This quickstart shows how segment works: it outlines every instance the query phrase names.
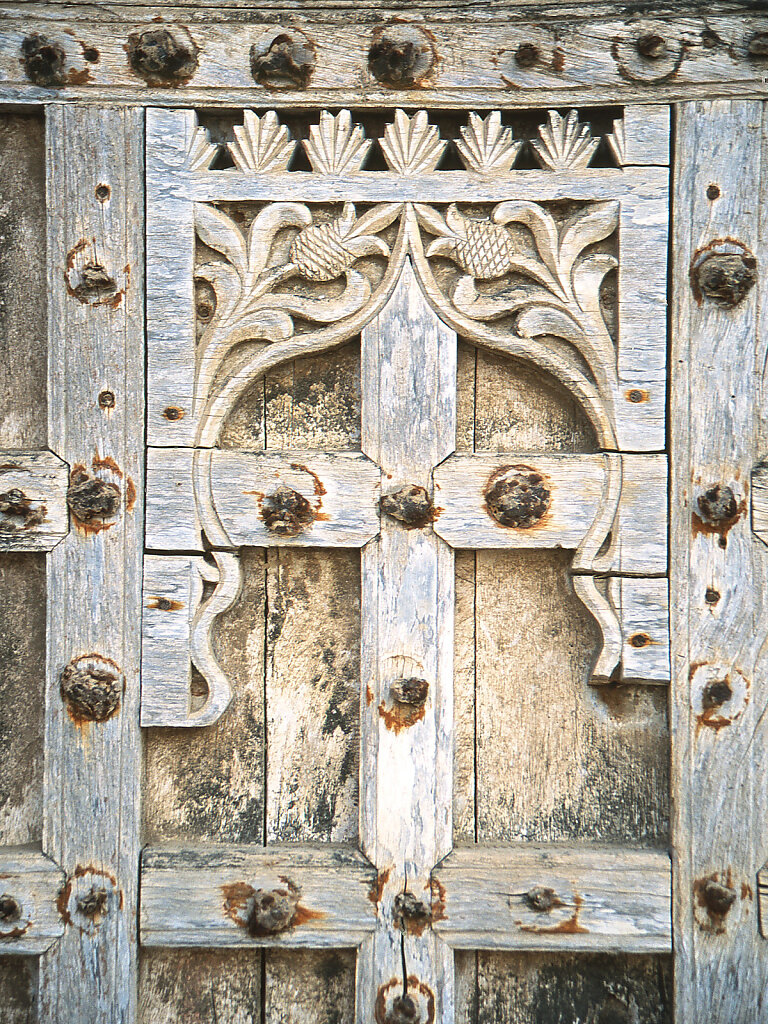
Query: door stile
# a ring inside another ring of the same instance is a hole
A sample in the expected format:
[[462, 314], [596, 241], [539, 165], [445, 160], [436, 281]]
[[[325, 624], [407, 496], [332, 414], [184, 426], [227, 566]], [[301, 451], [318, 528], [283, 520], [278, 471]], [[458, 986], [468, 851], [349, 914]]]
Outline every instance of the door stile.
[[[396, 1000], [406, 995], [418, 1005], [422, 1020], [453, 1022], [453, 952], [431, 929], [432, 906], [430, 876], [433, 866], [450, 851], [452, 840], [452, 771], [454, 562], [452, 549], [426, 525], [412, 529], [383, 514], [380, 535], [363, 549], [361, 710], [361, 846], [378, 870], [379, 913], [376, 933], [358, 952], [357, 1020], [369, 1020], [374, 1005], [377, 1024], [385, 1024]], [[456, 335], [436, 318], [425, 302], [408, 261], [389, 303], [362, 334], [362, 450], [381, 467], [383, 494], [391, 494], [407, 484], [432, 490], [432, 469], [452, 451], [455, 443]], [[393, 684], [405, 679], [421, 679], [429, 686], [423, 705], [399, 702], [393, 695]], [[422, 905], [412, 914], [400, 909], [405, 891]]]
[[753, 254], [758, 256], [761, 207], [762, 103], [745, 100], [683, 104], [678, 108], [674, 221], [675, 259], [672, 410], [671, 595], [673, 660], [672, 723], [672, 780], [675, 810], [673, 848], [676, 1024], [746, 1024], [767, 1018], [768, 950], [758, 931], [756, 877], [765, 855], [765, 724], [766, 693], [764, 647], [768, 616], [765, 588], [768, 551], [750, 530], [749, 485], [751, 468], [764, 452], [757, 449], [761, 383], [766, 349], [757, 329], [758, 286], [731, 303], [713, 301], [702, 288], [704, 260], [742, 253], [748, 270]]
[[70, 532], [48, 557], [47, 672], [43, 851], [65, 870], [66, 880], [56, 903], [66, 926], [62, 939], [42, 958], [40, 973], [40, 1021], [86, 1024], [130, 1024], [136, 1014], [137, 910], [141, 752], [139, 725], [139, 677], [141, 604], [144, 369], [143, 304], [143, 110], [51, 104], [47, 111], [49, 318], [49, 445], [70, 466]]

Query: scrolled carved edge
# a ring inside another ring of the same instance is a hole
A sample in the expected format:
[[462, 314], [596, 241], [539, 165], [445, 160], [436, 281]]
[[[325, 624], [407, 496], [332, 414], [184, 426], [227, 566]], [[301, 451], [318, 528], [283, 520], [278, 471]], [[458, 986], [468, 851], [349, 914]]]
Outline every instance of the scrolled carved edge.
[[[199, 727], [214, 724], [227, 709], [233, 695], [230, 682], [217, 660], [213, 645], [213, 629], [215, 620], [233, 605], [239, 596], [242, 580], [239, 558], [234, 553], [213, 551], [214, 565], [200, 555], [145, 555], [141, 720], [142, 726]], [[207, 687], [207, 697], [201, 707], [192, 708], [192, 668], [200, 674]], [[213, 587], [209, 594], [204, 593], [206, 586]]]

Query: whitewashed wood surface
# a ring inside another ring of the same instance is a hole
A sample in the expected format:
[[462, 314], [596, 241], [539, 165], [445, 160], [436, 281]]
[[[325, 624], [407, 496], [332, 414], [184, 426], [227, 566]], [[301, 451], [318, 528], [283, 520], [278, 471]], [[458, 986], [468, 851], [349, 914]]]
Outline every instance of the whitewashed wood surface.
[[49, 551], [66, 535], [69, 526], [66, 493], [69, 481], [68, 466], [49, 451], [25, 453], [12, 450], [0, 450], [0, 500], [11, 491], [21, 491], [32, 514], [28, 522], [22, 517], [0, 513], [0, 551]]
[[[753, 13], [675, 11], [667, 17], [622, 17], [603, 5], [579, 13], [559, 7], [516, 21], [500, 9], [494, 18], [487, 9], [432, 9], [413, 19], [433, 35], [437, 59], [433, 72], [413, 89], [398, 91], [413, 103], [428, 104], [449, 98], [453, 105], [473, 105], [483, 95], [513, 106], [567, 105], [577, 94], [581, 103], [615, 103], [701, 96], [716, 90], [726, 94], [765, 93], [760, 62], [749, 59], [746, 44], [753, 32], [765, 29], [765, 19]], [[198, 70], [185, 85], [148, 90], [145, 82], [132, 71], [124, 50], [129, 32], [152, 25], [154, 6], [111, 4], [78, 10], [59, 3], [5, 4], [0, 9], [4, 17], [0, 46], [0, 95], [6, 100], [51, 99], [55, 91], [30, 85], [19, 63], [19, 45], [32, 20], [61, 39], [67, 53], [66, 84], [57, 92], [67, 100], [94, 95], [117, 102], [150, 102], [156, 105], [179, 105], [180, 94], [190, 104], [238, 105], [252, 103], [255, 89], [266, 105], [285, 101], [286, 93], [254, 85], [248, 57], [251, 44], [267, 44], [296, 25], [297, 9], [276, 10], [268, 20], [246, 22], [191, 5], [169, 6], [165, 15], [188, 25], [200, 50]], [[299, 12], [301, 30], [311, 38], [316, 51], [316, 66], [307, 89], [290, 91], [291, 105], [343, 104], [392, 105], [392, 91], [379, 85], [367, 69], [367, 58], [373, 27], [360, 11]], [[636, 52], [636, 38], [649, 31], [659, 31], [668, 42], [668, 53], [658, 61], [645, 60]], [[513, 58], [519, 46], [532, 43], [540, 47], [541, 57], [532, 67], [520, 67]], [[86, 61], [76, 39], [99, 50], [98, 62]], [[403, 17], [402, 9], [376, 9], [376, 18]], [[719, 45], [707, 46], [701, 32], [709, 28]]]
[[[723, 309], [704, 299], [699, 306], [690, 288], [689, 269], [696, 250], [717, 238], [732, 237], [765, 257], [765, 119], [760, 101], [715, 101], [681, 105], [676, 115], [677, 128], [673, 249], [675, 264], [671, 441], [674, 454], [671, 503], [672, 753], [675, 986], [677, 1020], [726, 1024], [750, 1024], [764, 1016], [768, 972], [768, 948], [758, 931], [756, 878], [765, 859], [764, 814], [766, 799], [765, 638], [768, 619], [765, 584], [768, 568], [768, 551], [750, 530], [747, 494], [752, 467], [765, 453], [764, 409], [765, 323], [758, 307], [760, 288], [754, 288], [735, 309]], [[699, 528], [697, 496], [714, 485], [731, 486], [743, 508], [732, 527], [722, 533]], [[731, 903], [722, 914], [707, 904], [706, 886], [721, 885]], [[723, 681], [732, 695], [719, 705], [705, 702], [705, 687]], [[713, 183], [720, 191], [716, 200], [706, 194]]]
[[[444, 900], [443, 917], [435, 923], [435, 929], [453, 948], [598, 952], [667, 952], [671, 949], [670, 864], [667, 852], [614, 847], [517, 844], [510, 846], [458, 846], [433, 872]], [[536, 909], [525, 896], [539, 889], [550, 889], [551, 909]]]
[[[141, 744], [139, 730], [139, 667], [141, 600], [144, 372], [143, 291], [143, 111], [104, 107], [53, 105], [47, 110], [47, 151], [49, 298], [49, 445], [59, 457], [121, 487], [119, 514], [101, 530], [76, 525], [48, 557], [47, 598], [47, 660], [43, 852], [64, 869], [71, 884], [69, 912], [74, 922], [40, 964], [40, 1024], [77, 1020], [83, 1024], [109, 1024], [135, 1018]], [[107, 722], [75, 722], [60, 696], [60, 675], [72, 658], [93, 653], [116, 662], [126, 682], [118, 710]], [[98, 259], [123, 293], [108, 304], [90, 305], [69, 294], [65, 274], [76, 252]], [[96, 928], [76, 911], [76, 900], [92, 886], [106, 890], [109, 909]], [[114, 392], [116, 405], [107, 412], [97, 399], [103, 388]], [[100, 184], [109, 186], [109, 197], [101, 201], [95, 193]]]
[[0, 896], [13, 898], [18, 903], [19, 913], [18, 919], [0, 921], [0, 955], [27, 956], [39, 956], [55, 943], [64, 932], [64, 923], [57, 909], [57, 898], [65, 880], [63, 871], [44, 855], [27, 847], [2, 847], [0, 851]]
[[[146, 946], [179, 946], [249, 948], [266, 945], [284, 948], [341, 948], [358, 946], [375, 928], [375, 899], [371, 901], [371, 891], [375, 892], [375, 873], [362, 855], [346, 846], [319, 844], [273, 844], [267, 848], [205, 844], [185, 848], [180, 845], [149, 846], [142, 853], [141, 942]], [[289, 881], [300, 890], [297, 924], [286, 931], [262, 938], [252, 936], [246, 927], [249, 910], [247, 890], [285, 888]], [[228, 912], [228, 901], [236, 905]]]

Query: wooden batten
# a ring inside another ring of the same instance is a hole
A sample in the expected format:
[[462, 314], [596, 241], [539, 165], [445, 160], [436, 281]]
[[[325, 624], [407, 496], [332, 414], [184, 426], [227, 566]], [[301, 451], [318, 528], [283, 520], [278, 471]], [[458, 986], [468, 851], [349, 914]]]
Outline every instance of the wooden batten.
[[58, 544], [68, 531], [68, 511], [66, 501], [69, 473], [66, 464], [50, 452], [25, 453], [12, 450], [0, 450], [0, 551], [49, 551]]

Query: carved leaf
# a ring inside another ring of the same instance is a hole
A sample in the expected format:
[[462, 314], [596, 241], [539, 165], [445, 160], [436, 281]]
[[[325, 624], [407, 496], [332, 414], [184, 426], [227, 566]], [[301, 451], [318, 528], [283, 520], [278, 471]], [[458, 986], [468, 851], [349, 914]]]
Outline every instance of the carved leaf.
[[549, 124], [539, 127], [540, 140], [532, 140], [532, 147], [541, 166], [550, 170], [567, 170], [586, 169], [599, 144], [599, 140], [592, 137], [589, 126], [580, 124], [577, 110], [571, 110], [565, 119], [556, 111], [548, 111]]
[[618, 227], [619, 203], [614, 200], [591, 205], [586, 211], [580, 212], [568, 220], [562, 229], [560, 247], [560, 264], [562, 277], [570, 282], [572, 268], [577, 257], [589, 246], [608, 237]]
[[512, 129], [502, 125], [500, 111], [493, 111], [484, 119], [475, 113], [469, 114], [469, 125], [460, 129], [462, 140], [456, 140], [455, 144], [464, 166], [469, 170], [487, 174], [503, 174], [511, 168], [523, 143], [514, 140]]
[[613, 121], [613, 132], [607, 135], [606, 139], [613, 155], [619, 167], [624, 167], [626, 163], [626, 139], [625, 124], [623, 119], [618, 119]]
[[342, 109], [336, 117], [326, 111], [321, 112], [319, 125], [315, 125], [310, 128], [310, 139], [302, 142], [314, 171], [325, 174], [341, 174], [359, 171], [372, 144], [371, 140], [365, 140], [363, 128], [358, 125], [353, 126], [350, 112]]
[[218, 146], [211, 143], [208, 130], [203, 127], [197, 127], [193, 135], [187, 154], [184, 168], [189, 171], [201, 171], [208, 170], [218, 152]]
[[410, 119], [402, 109], [395, 112], [394, 123], [387, 125], [380, 145], [388, 166], [395, 172], [405, 175], [410, 175], [434, 171], [447, 144], [440, 139], [438, 128], [429, 124], [426, 110], [417, 111]]
[[242, 282], [245, 281], [248, 268], [248, 260], [245, 240], [241, 232], [231, 219], [213, 206], [208, 204], [195, 204], [195, 225], [198, 236], [206, 245], [223, 255], [236, 270]]
[[244, 125], [234, 127], [235, 138], [228, 147], [237, 168], [242, 171], [267, 172], [285, 171], [295, 151], [296, 146], [287, 127], [280, 125], [275, 111], [267, 111], [261, 118], [247, 109], [244, 113]]
[[552, 216], [538, 204], [526, 201], [510, 201], [499, 204], [493, 212], [493, 221], [499, 224], [505, 224], [513, 222], [521, 223], [531, 231], [542, 260], [553, 275], [558, 276], [558, 229]]

